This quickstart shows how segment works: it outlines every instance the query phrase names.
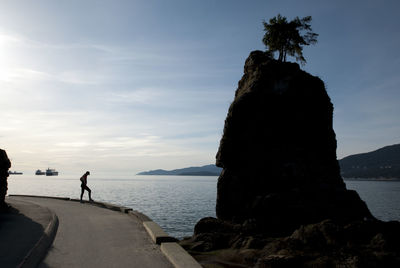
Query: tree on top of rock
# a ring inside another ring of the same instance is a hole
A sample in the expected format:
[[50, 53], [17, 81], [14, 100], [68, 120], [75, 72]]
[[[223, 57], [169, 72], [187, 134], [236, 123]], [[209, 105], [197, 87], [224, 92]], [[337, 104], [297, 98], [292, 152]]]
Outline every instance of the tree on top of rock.
[[[277, 51], [279, 52], [278, 60], [281, 61], [286, 62], [287, 55], [294, 57], [302, 64], [306, 64], [306, 61], [302, 54], [303, 46], [317, 43], [317, 34], [312, 31], [310, 23], [311, 23], [312, 17], [308, 16], [301, 19], [297, 17], [288, 23], [287, 18], [278, 14], [277, 16], [270, 19], [269, 22], [263, 21], [265, 34], [262, 41], [267, 46], [267, 51], [272, 54]], [[301, 34], [301, 31], [306, 31], [304, 35]]]

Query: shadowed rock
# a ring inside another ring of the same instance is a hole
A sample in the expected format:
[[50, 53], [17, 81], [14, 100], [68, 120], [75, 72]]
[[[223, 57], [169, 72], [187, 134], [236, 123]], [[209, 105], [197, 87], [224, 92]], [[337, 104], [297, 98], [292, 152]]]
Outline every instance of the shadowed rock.
[[297, 64], [279, 62], [269, 58], [266, 53], [256, 51], [251, 53], [246, 62], [243, 75], [225, 121], [224, 130], [215, 162], [223, 170], [218, 180], [216, 213], [218, 218], [204, 218], [197, 223], [192, 237], [183, 240], [179, 243], [189, 251], [204, 265], [219, 265], [231, 267], [312, 267], [400, 267], [400, 222], [382, 222], [373, 217], [366, 205], [355, 191], [347, 190], [341, 176], [336, 154], [336, 139], [332, 124], [333, 106], [321, 80], [301, 70]]
[[218, 188], [216, 212], [219, 219], [240, 223], [250, 219], [255, 220], [258, 227], [270, 232], [289, 234], [302, 224], [315, 223], [328, 218], [341, 221], [347, 221], [373, 218], [367, 207], [355, 191], [347, 190], [341, 176], [336, 154], [336, 138], [332, 126], [333, 106], [321, 80], [301, 70], [296, 63], [279, 62], [268, 57], [267, 53], [255, 51], [249, 55], [244, 68], [244, 74], [235, 93], [235, 98], [229, 109], [225, 124], [224, 131], [216, 158], [216, 164], [223, 169], [218, 181]]
[[5, 197], [7, 193], [8, 188], [7, 179], [9, 175], [8, 171], [11, 166], [11, 163], [5, 151], [1, 149], [0, 150], [0, 211], [5, 211], [8, 207], [8, 206], [5, 202]]

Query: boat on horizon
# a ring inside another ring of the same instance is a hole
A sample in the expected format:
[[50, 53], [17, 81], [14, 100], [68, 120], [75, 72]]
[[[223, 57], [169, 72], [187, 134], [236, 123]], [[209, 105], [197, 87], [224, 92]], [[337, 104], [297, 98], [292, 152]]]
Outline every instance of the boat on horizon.
[[48, 176], [58, 176], [58, 171], [54, 170], [56, 169], [51, 169], [49, 167], [46, 171], [45, 175]]
[[35, 175], [44, 175], [47, 173], [43, 171], [42, 172], [39, 168], [37, 171], [36, 169]]
[[8, 171], [9, 175], [22, 175], [23, 173], [22, 172], [14, 171]]

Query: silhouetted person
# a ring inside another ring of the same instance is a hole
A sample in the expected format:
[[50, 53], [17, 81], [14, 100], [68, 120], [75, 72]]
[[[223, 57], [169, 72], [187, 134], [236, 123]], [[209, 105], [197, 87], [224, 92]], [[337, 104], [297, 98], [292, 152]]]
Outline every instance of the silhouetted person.
[[82, 183], [81, 184], [81, 193], [80, 200], [81, 204], [83, 202], [82, 199], [84, 192], [84, 190], [87, 190], [89, 195], [89, 201], [93, 201], [93, 199], [91, 197], [91, 190], [87, 185], [87, 176], [91, 174], [90, 173], [88, 170], [80, 179]]

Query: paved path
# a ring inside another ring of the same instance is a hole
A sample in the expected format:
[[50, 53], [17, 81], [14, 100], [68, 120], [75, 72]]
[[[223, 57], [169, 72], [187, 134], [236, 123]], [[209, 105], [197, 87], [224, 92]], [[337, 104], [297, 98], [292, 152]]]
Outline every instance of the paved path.
[[13, 197], [13, 199], [24, 201], [28, 201], [48, 208], [56, 213], [59, 219], [59, 227], [53, 245], [50, 249], [48, 254], [39, 267], [43, 268], [50, 267], [97, 267], [173, 267], [161, 252], [159, 246], [153, 243], [141, 223], [135, 218], [126, 214], [102, 208], [85, 203], [44, 198]]
[[53, 219], [52, 214], [48, 209], [29, 202], [24, 202], [17, 200], [6, 198], [7, 203], [13, 207], [6, 213], [0, 213], [0, 268], [17, 267], [24, 262], [24, 258], [29, 255], [31, 251], [44, 234], [44, 231], [49, 224]]

